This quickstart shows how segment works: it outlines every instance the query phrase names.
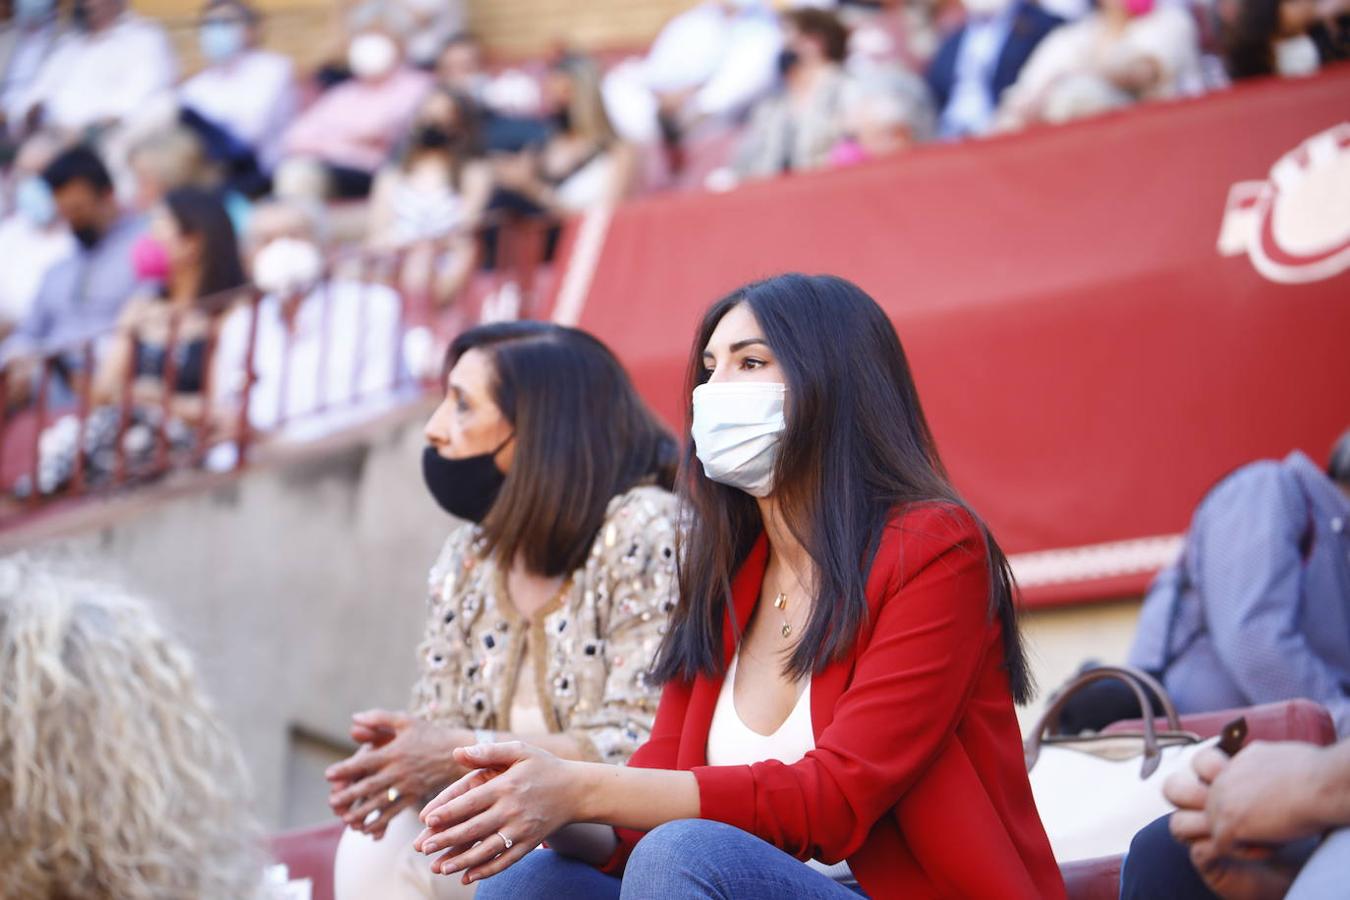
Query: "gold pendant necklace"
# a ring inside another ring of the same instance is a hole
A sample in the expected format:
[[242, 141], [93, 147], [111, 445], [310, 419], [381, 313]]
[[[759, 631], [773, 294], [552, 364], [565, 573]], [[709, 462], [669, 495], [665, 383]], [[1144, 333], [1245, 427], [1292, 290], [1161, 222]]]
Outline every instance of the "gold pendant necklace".
[[784, 621], [781, 630], [781, 634], [784, 639], [788, 639], [793, 631], [786, 614], [787, 600], [788, 599], [785, 592], [778, 593], [773, 602], [773, 606], [781, 611], [783, 616]]

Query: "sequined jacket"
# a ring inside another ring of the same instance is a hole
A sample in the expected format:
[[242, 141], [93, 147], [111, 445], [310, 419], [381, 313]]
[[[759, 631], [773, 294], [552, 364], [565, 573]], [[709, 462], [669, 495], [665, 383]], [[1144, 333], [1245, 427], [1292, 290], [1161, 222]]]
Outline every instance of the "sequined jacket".
[[644, 676], [657, 651], [676, 597], [675, 557], [676, 499], [664, 489], [644, 485], [614, 498], [584, 565], [571, 574], [559, 596], [526, 620], [504, 598], [504, 573], [487, 553], [481, 529], [467, 523], [450, 535], [430, 573], [427, 629], [418, 651], [420, 671], [411, 707], [416, 715], [461, 727], [511, 730], [510, 712], [517, 688], [537, 691], [539, 709], [552, 732], [568, 732], [593, 760], [622, 764], [649, 736], [661, 690], [647, 685]]

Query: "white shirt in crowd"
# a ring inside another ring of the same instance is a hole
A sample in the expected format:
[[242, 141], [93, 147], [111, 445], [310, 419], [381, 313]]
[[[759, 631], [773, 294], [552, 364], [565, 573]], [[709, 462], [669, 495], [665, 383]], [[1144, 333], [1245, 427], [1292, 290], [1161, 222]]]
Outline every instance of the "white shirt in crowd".
[[[400, 297], [387, 286], [338, 279], [315, 288], [300, 301], [289, 328], [283, 317], [281, 300], [270, 294], [258, 302], [258, 319], [253, 356], [255, 380], [249, 398], [249, 421], [256, 431], [271, 432], [280, 426], [285, 440], [311, 440], [353, 423], [387, 405], [394, 395], [396, 366], [401, 366]], [[242, 402], [252, 307], [244, 304], [229, 314], [221, 328], [214, 365], [215, 392], [222, 409], [237, 408]]]
[[1070, 82], [1138, 57], [1148, 57], [1156, 62], [1160, 70], [1159, 82], [1146, 99], [1162, 99], [1198, 93], [1204, 88], [1196, 23], [1188, 12], [1176, 5], [1163, 5], [1146, 14], [1133, 18], [1118, 37], [1111, 35], [1103, 16], [1097, 13], [1055, 29], [1038, 45], [1014, 84], [1003, 97], [1003, 108], [1017, 116], [1053, 103], [1055, 92]]
[[0, 26], [0, 110], [10, 122], [20, 122], [28, 110], [25, 104], [27, 94], [38, 77], [46, 60], [58, 43], [62, 31], [54, 18], [32, 28], [13, 23]]
[[631, 142], [648, 143], [657, 137], [657, 94], [696, 88], [688, 109], [695, 116], [722, 117], [738, 114], [772, 87], [777, 77], [777, 59], [782, 43], [781, 29], [771, 7], [756, 0], [743, 0], [739, 10], [729, 15], [720, 2], [705, 2], [675, 17], [661, 30], [644, 59], [625, 61], [606, 77], [603, 90], [606, 108], [619, 133]]
[[281, 156], [281, 137], [297, 109], [295, 68], [289, 58], [273, 52], [250, 49], [231, 59], [205, 69], [185, 82], [180, 89], [180, 101], [254, 149], [263, 170], [272, 171]]
[[15, 323], [23, 320], [31, 309], [43, 277], [52, 265], [74, 252], [75, 242], [68, 230], [62, 225], [39, 227], [21, 213], [15, 213], [0, 221], [0, 260], [4, 261], [0, 268], [0, 322]]
[[149, 101], [172, 88], [177, 68], [172, 49], [162, 27], [127, 11], [112, 26], [97, 33], [73, 32], [64, 36], [43, 65], [38, 76], [18, 106], [26, 112], [39, 105], [44, 108], [46, 124], [63, 129], [78, 130], [109, 120], [119, 121], [142, 108]]

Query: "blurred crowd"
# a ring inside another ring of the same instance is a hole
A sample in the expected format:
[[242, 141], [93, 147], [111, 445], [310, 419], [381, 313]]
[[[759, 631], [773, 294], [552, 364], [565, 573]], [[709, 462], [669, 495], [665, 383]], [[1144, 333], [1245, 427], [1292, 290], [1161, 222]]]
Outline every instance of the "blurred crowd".
[[[92, 403], [109, 408], [135, 382], [134, 407], [81, 434], [71, 422], [46, 437], [44, 491], [64, 483], [78, 454], [101, 459], [124, 426], [205, 415], [233, 423], [250, 342], [254, 345], [252, 384], [274, 382], [249, 418], [260, 428], [323, 406], [332, 386], [378, 388], [375, 377], [397, 373], [401, 296], [436, 314], [451, 310], [475, 275], [496, 265], [503, 222], [549, 221], [661, 188], [726, 190], [748, 180], [867, 162], [925, 142], [959, 140], [1085, 116], [1151, 100], [1196, 95], [1251, 76], [1303, 76], [1350, 53], [1346, 0], [975, 0], [770, 3], [766, 0], [707, 0], [672, 18], [643, 53], [598, 57], [562, 48], [548, 58], [507, 67], [489, 62], [454, 1], [350, 0], [335, 7], [344, 39], [313, 72], [263, 47], [263, 17], [247, 0], [204, 0], [194, 14], [201, 69], [187, 77], [162, 24], [129, 9], [125, 0], [7, 0], [0, 10], [0, 360], [9, 410], [41, 398], [50, 406], [73, 405], [87, 375]], [[395, 270], [371, 300], [353, 276], [333, 290], [315, 288], [341, 252], [388, 256]], [[263, 292], [258, 330], [219, 324], [253, 286]], [[281, 377], [282, 355], [308, 352], [327, 361], [305, 378]], [[540, 241], [546, 258], [556, 238], [555, 227]], [[44, 379], [37, 361], [44, 353], [55, 365]], [[114, 333], [91, 352], [79, 343]]]

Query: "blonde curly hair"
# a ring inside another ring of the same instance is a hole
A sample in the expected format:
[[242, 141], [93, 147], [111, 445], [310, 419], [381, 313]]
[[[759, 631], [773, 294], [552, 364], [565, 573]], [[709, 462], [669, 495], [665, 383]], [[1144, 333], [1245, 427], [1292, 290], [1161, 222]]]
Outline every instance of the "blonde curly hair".
[[144, 604], [116, 588], [81, 579], [47, 574], [35, 562], [0, 561], [0, 872], [4, 873], [0, 897], [141, 900], [238, 900], [259, 895], [263, 860], [259, 832], [249, 812], [246, 779], [234, 739], [225, 731], [199, 686], [189, 654], [159, 626]]

